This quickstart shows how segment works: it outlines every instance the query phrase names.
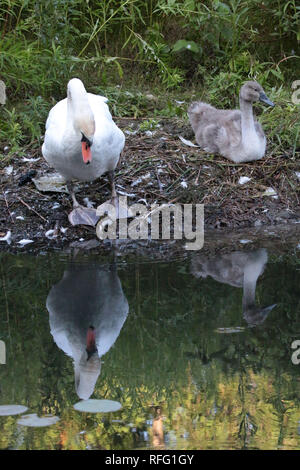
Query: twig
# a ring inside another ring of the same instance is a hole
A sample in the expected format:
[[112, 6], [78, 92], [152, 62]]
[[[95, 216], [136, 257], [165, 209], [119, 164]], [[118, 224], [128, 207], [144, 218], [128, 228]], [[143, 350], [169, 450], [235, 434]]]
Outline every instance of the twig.
[[200, 175], [201, 169], [201, 167], [200, 167], [196, 178], [194, 184], [194, 185], [198, 185], [198, 180]]
[[17, 199], [31, 211], [33, 212], [43, 220], [46, 222], [48, 221], [34, 209], [30, 207], [27, 203], [22, 200], [21, 198], [17, 197]]
[[280, 60], [277, 64], [277, 66], [281, 63], [291, 58], [299, 58], [299, 56], [293, 55], [291, 56], [285, 57]]
[[9, 207], [6, 196], [4, 191], [3, 190], [3, 194], [7, 209], [9, 213], [11, 219], [14, 224], [14, 221], [11, 213], [9, 209]]

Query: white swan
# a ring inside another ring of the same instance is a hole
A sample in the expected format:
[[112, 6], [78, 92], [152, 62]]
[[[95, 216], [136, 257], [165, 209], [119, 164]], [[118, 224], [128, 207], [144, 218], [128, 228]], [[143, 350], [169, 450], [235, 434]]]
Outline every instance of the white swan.
[[81, 263], [73, 263], [64, 273], [62, 280], [51, 288], [47, 298], [46, 305], [49, 315], [51, 333], [58, 347], [74, 360], [75, 386], [78, 396], [82, 399], [88, 399], [92, 394], [101, 369], [101, 357], [108, 352], [115, 342], [127, 317], [129, 308], [115, 266], [110, 269], [93, 264]]
[[68, 188], [73, 200], [73, 210], [69, 215], [69, 220], [73, 225], [82, 224], [94, 225], [97, 221], [96, 210], [80, 206], [75, 197], [71, 182], [74, 179], [81, 181], [93, 181], [108, 171], [112, 189], [112, 201], [116, 200], [116, 194], [114, 182], [114, 171], [125, 143], [125, 137], [123, 133], [114, 122], [107, 106], [107, 98], [93, 94], [87, 93], [81, 80], [74, 78], [69, 81], [67, 88], [67, 97], [59, 102], [50, 110], [46, 124], [46, 130], [42, 153], [47, 162], [59, 172], [66, 180], [68, 184]]
[[254, 119], [252, 106], [253, 102], [260, 100], [270, 106], [274, 106], [273, 102], [269, 100], [260, 84], [254, 81], [248, 81], [241, 87], [239, 99], [240, 103], [240, 110], [223, 110], [217, 109], [207, 103], [199, 102], [195, 102], [191, 104], [188, 110], [188, 114], [190, 122], [195, 134], [197, 141], [201, 148], [210, 153], [218, 153], [229, 159], [236, 163], [258, 160], [264, 156], [266, 147], [266, 138], [263, 130], [260, 124]]

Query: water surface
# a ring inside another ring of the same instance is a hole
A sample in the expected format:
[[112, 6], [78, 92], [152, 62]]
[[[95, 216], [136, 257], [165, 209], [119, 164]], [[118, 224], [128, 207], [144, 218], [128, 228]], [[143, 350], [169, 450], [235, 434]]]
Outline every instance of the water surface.
[[[40, 417], [52, 415], [60, 419], [47, 427], [31, 427], [20, 424], [20, 416], [0, 416], [0, 449], [300, 449], [300, 418], [299, 365], [293, 365], [291, 343], [300, 338], [299, 301], [300, 263], [296, 256], [280, 256], [276, 251], [260, 249], [208, 257], [200, 252], [168, 262], [152, 262], [145, 259], [78, 256], [51, 254], [40, 256], [1, 254], [0, 259], [1, 293], [0, 338], [6, 344], [6, 364], [0, 364], [0, 405], [23, 405], [28, 407], [26, 414], [35, 413]], [[84, 413], [73, 409], [75, 403], [88, 398], [114, 400], [122, 405], [121, 410], [110, 413]]]

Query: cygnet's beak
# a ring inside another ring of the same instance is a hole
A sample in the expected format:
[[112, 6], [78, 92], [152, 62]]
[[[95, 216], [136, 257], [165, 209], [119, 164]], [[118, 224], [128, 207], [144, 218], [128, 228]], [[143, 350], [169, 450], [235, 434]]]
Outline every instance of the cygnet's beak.
[[270, 106], [274, 107], [275, 105], [267, 96], [264, 92], [260, 92], [259, 99], [262, 102]]

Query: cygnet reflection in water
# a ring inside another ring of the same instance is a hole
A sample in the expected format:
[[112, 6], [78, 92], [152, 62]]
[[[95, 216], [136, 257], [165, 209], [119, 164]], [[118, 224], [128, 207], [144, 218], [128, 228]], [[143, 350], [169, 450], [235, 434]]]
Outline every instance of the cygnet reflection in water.
[[47, 297], [46, 306], [48, 310], [51, 333], [57, 346], [74, 359], [75, 386], [78, 397], [85, 400], [92, 395], [101, 370], [101, 357], [108, 352], [115, 342], [119, 335], [129, 311], [127, 300], [123, 292], [120, 280], [115, 266], [111, 267], [85, 263], [73, 263], [65, 270], [62, 280], [52, 287]]
[[274, 304], [267, 307], [263, 307], [256, 305], [255, 296], [256, 286], [258, 278], [263, 272], [268, 259], [267, 251], [263, 248], [258, 250], [249, 252], [243, 252], [237, 251], [232, 253], [226, 254], [211, 258], [201, 254], [196, 254], [192, 259], [191, 273], [198, 278], [204, 278], [210, 276], [217, 281], [223, 283], [236, 287], [243, 287], [243, 298], [242, 302], [243, 316], [249, 326], [255, 326], [264, 322], [270, 312], [277, 304]]

